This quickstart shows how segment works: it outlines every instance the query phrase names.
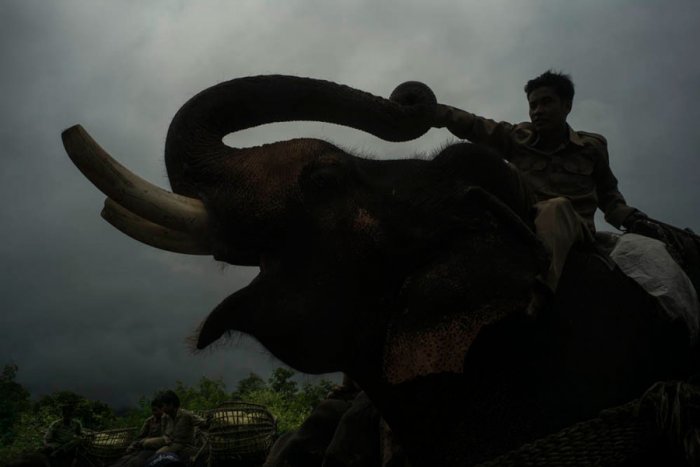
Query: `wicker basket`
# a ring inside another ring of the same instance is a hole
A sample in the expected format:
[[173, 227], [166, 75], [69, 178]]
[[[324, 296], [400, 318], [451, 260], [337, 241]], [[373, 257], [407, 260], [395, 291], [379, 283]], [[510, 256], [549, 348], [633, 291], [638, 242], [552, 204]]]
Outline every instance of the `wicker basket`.
[[115, 429], [97, 432], [93, 433], [88, 439], [85, 447], [87, 455], [93, 458], [103, 460], [110, 460], [118, 458], [122, 456], [138, 431], [134, 426], [129, 428]]
[[243, 460], [264, 459], [272, 445], [276, 435], [276, 423], [274, 417], [264, 406], [237, 401], [230, 401], [222, 404], [208, 414], [211, 419], [207, 437], [212, 460], [216, 461], [229, 460]]

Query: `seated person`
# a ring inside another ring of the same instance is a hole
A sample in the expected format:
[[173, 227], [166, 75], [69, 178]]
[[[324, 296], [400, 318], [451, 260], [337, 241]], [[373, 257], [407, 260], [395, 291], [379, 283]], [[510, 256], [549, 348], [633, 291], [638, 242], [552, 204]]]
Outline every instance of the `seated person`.
[[75, 459], [77, 448], [84, 442], [82, 424], [77, 419], [73, 418], [75, 410], [75, 404], [68, 403], [61, 406], [62, 414], [62, 418], [55, 421], [50, 425], [43, 439], [44, 445], [44, 453], [50, 458], [52, 465], [57, 464], [69, 464]]
[[188, 462], [197, 452], [195, 436], [195, 429], [199, 427], [205, 428], [209, 425], [207, 420], [187, 410], [180, 408], [180, 400], [176, 393], [170, 390], [161, 393], [160, 398], [161, 398], [163, 410], [171, 421], [164, 435], [165, 445], [157, 450], [157, 453], [176, 453], [183, 462]]
[[576, 242], [593, 242], [594, 214], [598, 207], [605, 213], [606, 220], [615, 227], [629, 228], [647, 217], [644, 213], [628, 205], [618, 189], [618, 181], [611, 171], [605, 138], [598, 134], [573, 130], [566, 121], [572, 107], [575, 86], [568, 75], [548, 71], [525, 84], [531, 122], [516, 124], [498, 122], [455, 108], [439, 104], [435, 126], [448, 128], [455, 136], [494, 148], [508, 161], [515, 174], [521, 181], [521, 196], [534, 207], [536, 233], [550, 256], [549, 269], [541, 273], [527, 313], [535, 316], [539, 309], [546, 305], [550, 295], [555, 292], [570, 248]]
[[171, 421], [168, 416], [164, 414], [162, 401], [158, 395], [151, 401], [151, 411], [152, 415], [146, 419], [139, 433], [131, 444], [127, 450], [127, 454], [118, 460], [113, 466], [118, 467], [140, 467], [145, 465], [146, 461], [155, 454], [157, 449], [167, 444], [163, 434], [169, 429]]

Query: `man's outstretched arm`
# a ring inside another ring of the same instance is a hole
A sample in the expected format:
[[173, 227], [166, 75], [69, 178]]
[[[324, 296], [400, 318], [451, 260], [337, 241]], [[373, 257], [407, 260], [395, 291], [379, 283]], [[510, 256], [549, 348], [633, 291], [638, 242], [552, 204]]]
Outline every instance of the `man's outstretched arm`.
[[438, 104], [435, 116], [434, 128], [447, 128], [451, 133], [459, 138], [468, 140], [474, 143], [487, 145], [497, 150], [506, 157], [510, 154], [513, 140], [514, 125], [507, 122], [497, 122], [460, 109], [442, 104]]

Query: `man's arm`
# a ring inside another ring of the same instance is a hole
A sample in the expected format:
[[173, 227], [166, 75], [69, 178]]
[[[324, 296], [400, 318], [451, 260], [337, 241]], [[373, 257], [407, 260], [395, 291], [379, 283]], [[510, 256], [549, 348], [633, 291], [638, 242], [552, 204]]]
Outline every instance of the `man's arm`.
[[56, 422], [52, 422], [49, 426], [45, 434], [43, 441], [45, 447], [51, 448], [55, 448], [59, 445], [55, 440]]
[[606, 140], [600, 135], [597, 140], [600, 157], [596, 165], [594, 173], [599, 207], [605, 214], [605, 220], [618, 229], [623, 225], [627, 226], [628, 223], [637, 216], [646, 216], [636, 209], [627, 205], [626, 201], [618, 188], [618, 181], [610, 169]]
[[205, 418], [198, 415], [194, 413], [192, 413], [192, 422], [194, 427], [203, 428], [207, 428], [211, 421], [209, 417]]
[[166, 414], [164, 414], [161, 419], [161, 434], [164, 440], [165, 444], [169, 444], [172, 442], [174, 426], [174, 420]]
[[144, 422], [141, 428], [141, 429], [135, 438], [135, 441], [141, 440], [145, 438], [149, 432], [150, 425], [151, 421], [151, 419], [149, 416]]
[[166, 440], [167, 445], [158, 450], [158, 452], [174, 452], [179, 453], [183, 448], [192, 443], [194, 439], [194, 429], [199, 420], [203, 420], [202, 418], [190, 412], [181, 409], [181, 411], [176, 421], [172, 422], [171, 428], [168, 433], [164, 436]]
[[505, 157], [507, 158], [510, 153], [513, 142], [513, 132], [515, 128], [513, 124], [506, 122], [498, 122], [449, 106], [438, 104], [437, 106], [435, 122], [433, 126], [437, 128], [446, 128], [453, 134], [462, 139], [466, 139], [472, 142], [487, 145], [494, 148]]
[[143, 447], [144, 443], [149, 432], [150, 425], [152, 417], [148, 417], [144, 422], [141, 429], [132, 442], [129, 447], [129, 451], [132, 451], [137, 448]]
[[165, 436], [155, 437], [145, 438], [138, 443], [145, 449], [151, 449], [155, 450], [167, 445], [171, 441]]

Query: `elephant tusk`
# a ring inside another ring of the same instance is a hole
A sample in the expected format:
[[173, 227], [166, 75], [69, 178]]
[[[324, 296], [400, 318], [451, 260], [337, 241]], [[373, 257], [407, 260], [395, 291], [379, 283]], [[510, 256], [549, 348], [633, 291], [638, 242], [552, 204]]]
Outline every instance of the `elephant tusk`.
[[191, 233], [179, 231], [153, 223], [138, 216], [108, 197], [101, 213], [102, 217], [113, 226], [125, 234], [138, 241], [160, 249], [178, 253], [198, 255], [208, 255], [212, 254], [211, 248], [206, 240], [198, 238]]
[[179, 195], [163, 189], [141, 178], [113, 159], [87, 132], [82, 126], [76, 125], [62, 132], [63, 145], [70, 158], [84, 175], [101, 191], [129, 211], [159, 226], [167, 227], [178, 231], [195, 233], [203, 237], [208, 229], [208, 216], [203, 204], [200, 200]]

